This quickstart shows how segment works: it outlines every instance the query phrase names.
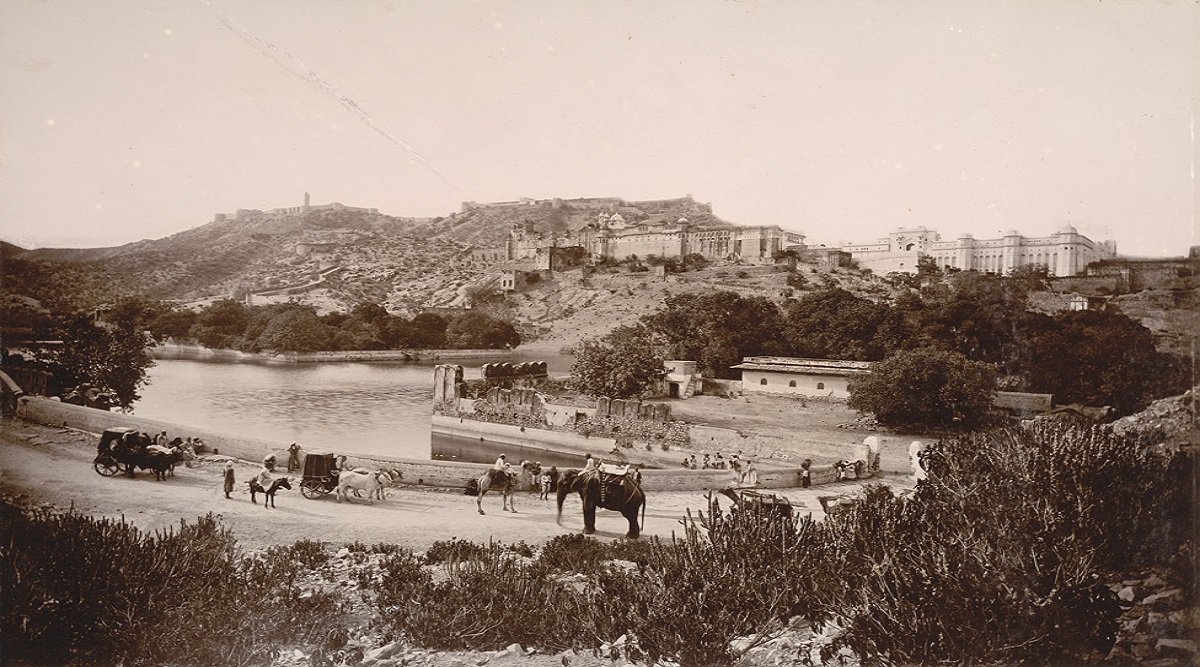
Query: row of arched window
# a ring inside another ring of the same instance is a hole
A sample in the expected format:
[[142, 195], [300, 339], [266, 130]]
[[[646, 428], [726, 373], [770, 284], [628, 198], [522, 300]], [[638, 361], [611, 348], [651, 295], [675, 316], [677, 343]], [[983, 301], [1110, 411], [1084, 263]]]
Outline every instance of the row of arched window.
[[[822, 390], [826, 387], [823, 382], [818, 382], [816, 386], [816, 390]], [[793, 388], [797, 386], [797, 382], [794, 380], [789, 380], [788, 386]], [[765, 377], [760, 379], [760, 385], [767, 385], [769, 380]]]

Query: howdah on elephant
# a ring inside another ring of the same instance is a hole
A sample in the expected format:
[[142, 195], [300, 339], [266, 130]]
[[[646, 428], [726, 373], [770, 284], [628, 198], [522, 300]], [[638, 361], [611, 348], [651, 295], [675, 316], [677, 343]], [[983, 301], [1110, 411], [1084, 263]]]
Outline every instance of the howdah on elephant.
[[[591, 534], [595, 532], [595, 515], [598, 507], [621, 513], [628, 520], [629, 528], [626, 538], [637, 539], [644, 521], [645, 505], [645, 495], [639, 484], [627, 476], [601, 472], [583, 473], [573, 470], [567, 470], [559, 481], [557, 492], [558, 521], [561, 522], [563, 503], [568, 493], [578, 493], [583, 504], [584, 534]], [[643, 521], [639, 522], [639, 510]]]

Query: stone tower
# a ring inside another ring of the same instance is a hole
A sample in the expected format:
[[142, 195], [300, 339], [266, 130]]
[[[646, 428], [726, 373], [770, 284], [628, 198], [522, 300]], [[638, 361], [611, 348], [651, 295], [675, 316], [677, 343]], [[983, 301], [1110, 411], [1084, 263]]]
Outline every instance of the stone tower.
[[304, 199], [303, 210], [307, 212], [310, 207], [310, 196], [308, 192], [304, 192]]

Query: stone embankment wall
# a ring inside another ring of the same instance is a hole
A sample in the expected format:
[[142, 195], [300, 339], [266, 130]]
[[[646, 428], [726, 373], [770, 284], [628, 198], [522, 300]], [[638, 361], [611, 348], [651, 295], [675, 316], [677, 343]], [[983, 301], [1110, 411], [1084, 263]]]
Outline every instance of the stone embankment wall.
[[156, 359], [248, 363], [303, 363], [336, 362], [433, 361], [445, 359], [467, 359], [510, 355], [513, 351], [498, 349], [422, 349], [313, 352], [309, 353], [287, 352], [273, 353], [269, 352], [251, 353], [228, 349], [213, 349], [197, 345], [172, 344], [151, 347], [150, 356]]
[[[755, 450], [760, 436], [745, 436], [733, 430], [670, 421], [670, 404], [600, 398], [595, 408], [553, 404], [534, 388], [501, 389], [493, 386], [482, 399], [463, 398], [462, 366], [440, 365], [435, 368], [435, 413], [432, 419], [432, 432], [440, 434], [541, 449], [559, 456], [574, 453], [581, 458], [590, 453], [610, 460], [614, 457], [667, 467], [660, 470], [648, 469], [643, 472], [646, 489], [702, 489], [721, 488], [733, 482], [731, 470], [674, 469], [671, 463], [664, 463], [662, 454], [645, 454], [642, 447], [647, 443], [678, 447], [694, 442], [717, 443], [733, 452]], [[759, 485], [765, 488], [784, 488], [800, 486], [800, 468], [767, 466], [758, 471]], [[813, 485], [837, 481], [833, 465], [813, 465], [810, 470]], [[866, 445], [857, 445], [844, 457], [850, 461], [863, 460], [867, 477], [872, 475], [870, 464], [872, 455]]]

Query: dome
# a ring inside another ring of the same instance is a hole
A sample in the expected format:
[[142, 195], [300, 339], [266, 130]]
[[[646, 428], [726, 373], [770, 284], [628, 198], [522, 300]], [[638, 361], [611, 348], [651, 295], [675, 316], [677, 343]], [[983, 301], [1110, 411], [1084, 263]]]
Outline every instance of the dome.
[[618, 213], [614, 213], [609, 219], [609, 223], [624, 223], [625, 221], [623, 217]]
[[1007, 230], [1004, 234], [1005, 237], [1011, 237], [1020, 236], [1020, 233], [1018, 231], [1010, 229], [1011, 230]]
[[686, 217], [682, 217], [678, 219], [677, 224], [688, 224], [688, 220]]
[[967, 232], [963, 232], [958, 235], [959, 240], [960, 239], [973, 239], [973, 235]]
[[1066, 224], [1059, 229], [1057, 233], [1060, 234], [1077, 234], [1078, 230], [1073, 226], [1069, 224]]

